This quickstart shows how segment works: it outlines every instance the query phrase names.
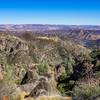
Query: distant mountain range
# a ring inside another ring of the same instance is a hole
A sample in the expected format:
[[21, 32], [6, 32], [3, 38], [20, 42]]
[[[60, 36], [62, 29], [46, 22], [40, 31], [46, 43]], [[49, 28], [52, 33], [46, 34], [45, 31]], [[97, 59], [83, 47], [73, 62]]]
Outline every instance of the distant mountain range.
[[41, 31], [56, 30], [70, 30], [77, 29], [92, 30], [100, 30], [100, 26], [96, 25], [56, 25], [42, 24], [14, 24], [16, 25], [12, 24], [1, 24], [0, 27], [0, 31], [8, 31], [6, 30], [11, 31]]
[[64, 39], [72, 39], [78, 42], [80, 42], [84, 44], [89, 47], [95, 47], [95, 45], [100, 48], [100, 42], [99, 44], [100, 38], [100, 26], [94, 25], [52, 25], [44, 24], [46, 25], [42, 24], [18, 24], [20, 25], [16, 24], [17, 25], [9, 24], [2, 25], [4, 24], [0, 25], [0, 31], [5, 31], [3, 32], [9, 33], [15, 35], [20, 35], [24, 33], [26, 33], [27, 30], [30, 34], [30, 32], [36, 36], [36, 35], [43, 36], [47, 35], [48, 36], [57, 36]]

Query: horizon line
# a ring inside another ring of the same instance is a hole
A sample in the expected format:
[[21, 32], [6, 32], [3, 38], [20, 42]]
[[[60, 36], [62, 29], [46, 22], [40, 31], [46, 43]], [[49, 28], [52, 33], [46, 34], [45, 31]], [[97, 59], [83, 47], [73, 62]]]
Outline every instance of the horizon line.
[[6, 23], [2, 24], [2, 22], [0, 25], [58, 25], [71, 26], [100, 26], [100, 25], [96, 24], [45, 24], [39, 23], [41, 24], [33, 23], [19, 23], [15, 24], [17, 23], [11, 24], [13, 23], [9, 24], [11, 23], [7, 24], [9, 23], [5, 24]]

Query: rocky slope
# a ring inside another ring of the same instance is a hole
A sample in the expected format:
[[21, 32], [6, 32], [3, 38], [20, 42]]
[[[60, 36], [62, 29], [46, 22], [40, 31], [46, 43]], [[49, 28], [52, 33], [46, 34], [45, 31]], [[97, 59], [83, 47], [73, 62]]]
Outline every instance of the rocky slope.
[[[83, 46], [74, 42], [70, 40], [62, 40], [61, 38], [55, 37], [39, 36], [35, 36], [31, 34], [25, 34], [19, 37], [16, 37], [12, 35], [0, 33], [0, 100], [4, 98], [9, 98], [6, 100], [21, 100], [22, 97], [22, 100], [30, 98], [34, 99], [39, 97], [40, 96], [46, 96], [59, 95], [61, 99], [58, 100], [68, 100], [68, 98], [62, 98], [61, 94], [65, 96], [66, 92], [64, 95], [62, 92], [62, 83], [63, 77], [65, 81], [66, 77], [65, 76], [72, 81], [72, 86], [77, 82], [80, 83], [82, 80], [77, 76], [78, 74], [83, 75], [84, 71], [84, 67], [83, 68], [82, 73], [75, 73], [80, 69], [80, 65], [85, 66], [86, 63], [85, 72], [87, 69], [87, 64], [89, 63], [85, 62], [83, 63], [83, 59], [89, 58], [88, 56], [91, 51]], [[76, 78], [73, 79], [78, 79], [77, 81], [69, 78], [69, 76], [73, 78], [73, 74]], [[67, 86], [71, 86], [70, 82], [65, 83], [69, 85]], [[79, 66], [78, 70], [75, 66]], [[79, 61], [82, 61], [79, 63], [75, 63]], [[68, 87], [64, 88], [67, 89]], [[64, 86], [64, 81], [63, 84]], [[47, 97], [42, 97], [45, 98]]]

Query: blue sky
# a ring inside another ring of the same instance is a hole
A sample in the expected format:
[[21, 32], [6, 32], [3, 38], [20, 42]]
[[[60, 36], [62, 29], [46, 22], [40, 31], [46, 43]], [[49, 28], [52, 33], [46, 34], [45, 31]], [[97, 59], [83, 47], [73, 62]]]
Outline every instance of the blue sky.
[[58, 24], [75, 25], [100, 25], [100, 0], [0, 0], [0, 24]]

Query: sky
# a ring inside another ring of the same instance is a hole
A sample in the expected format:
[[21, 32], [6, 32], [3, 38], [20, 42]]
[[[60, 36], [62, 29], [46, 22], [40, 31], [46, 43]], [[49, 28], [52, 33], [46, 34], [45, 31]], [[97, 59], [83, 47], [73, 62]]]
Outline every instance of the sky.
[[0, 0], [0, 24], [54, 24], [77, 25], [100, 25], [100, 0]]

